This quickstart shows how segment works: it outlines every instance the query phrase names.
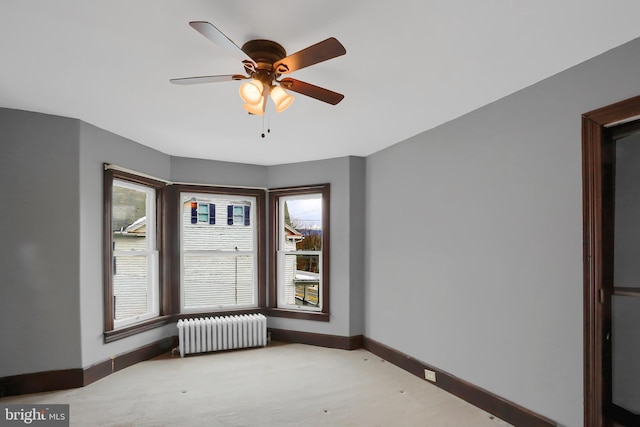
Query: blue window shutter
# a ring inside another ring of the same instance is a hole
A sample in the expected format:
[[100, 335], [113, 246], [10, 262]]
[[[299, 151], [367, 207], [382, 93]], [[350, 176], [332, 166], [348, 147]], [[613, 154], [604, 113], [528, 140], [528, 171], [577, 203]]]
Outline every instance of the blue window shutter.
[[[196, 207], [192, 207], [191, 210], [191, 224], [196, 224], [198, 219], [197, 212], [197, 205], [196, 203]], [[193, 203], [192, 206], [194, 205]]]
[[228, 213], [228, 217], [227, 220], [228, 225], [233, 225], [233, 205], [228, 205], [227, 209]]
[[249, 226], [250, 224], [250, 206], [245, 206], [244, 209], [244, 224], [245, 226]]
[[209, 224], [215, 224], [215, 204], [209, 204]]

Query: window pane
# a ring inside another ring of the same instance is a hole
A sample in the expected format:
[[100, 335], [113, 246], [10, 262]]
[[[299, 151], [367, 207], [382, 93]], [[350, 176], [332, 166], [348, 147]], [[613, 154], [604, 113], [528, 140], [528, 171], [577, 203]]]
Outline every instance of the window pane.
[[129, 239], [126, 244], [133, 244], [135, 248], [146, 249], [146, 234], [147, 199], [148, 195], [146, 191], [140, 190], [114, 180], [112, 200], [112, 229], [116, 245], [125, 243], [123, 240], [116, 242], [116, 236], [120, 236], [135, 237], [135, 239]]
[[282, 225], [281, 236], [285, 239], [281, 244], [281, 249], [288, 251], [292, 250], [319, 251], [322, 249], [322, 199], [320, 194], [309, 194], [311, 195], [283, 197], [281, 200], [281, 207], [284, 212], [284, 218]]
[[236, 305], [255, 305], [254, 290], [255, 265], [253, 255], [222, 255], [218, 254], [204, 255], [185, 254], [183, 260], [183, 280], [184, 308], [209, 307]]
[[243, 225], [244, 223], [244, 207], [242, 206], [234, 206], [233, 209], [233, 224], [236, 225]]
[[[243, 220], [239, 222], [244, 226], [233, 227], [229, 227], [226, 219], [222, 221], [215, 221], [215, 225], [207, 219], [199, 220], [194, 224], [191, 220], [191, 205], [192, 197], [183, 195], [182, 206], [183, 240], [183, 251], [226, 250], [253, 251], [255, 234], [253, 223], [245, 226]], [[229, 204], [229, 200], [216, 199], [207, 199], [207, 203], [214, 204], [215, 214], [215, 218], [227, 218], [227, 207]], [[252, 200], [246, 200], [242, 202], [251, 207]], [[241, 206], [242, 213], [245, 209]], [[198, 195], [206, 197], [207, 195]]]
[[198, 222], [207, 223], [209, 223], [209, 204], [207, 203], [201, 203], [199, 204], [198, 205]]
[[155, 219], [155, 190], [145, 185], [114, 179], [112, 189], [112, 243], [113, 254], [112, 263], [112, 279], [113, 317], [116, 329], [151, 317], [158, 314], [158, 262], [156, 246]]
[[127, 232], [113, 232], [113, 249], [119, 251], [126, 251], [139, 250], [143, 251], [147, 249], [146, 240], [146, 236], [143, 232], [142, 234], [138, 233], [127, 234]]
[[[182, 309], [194, 311], [237, 306], [255, 306], [257, 302], [257, 232], [256, 221], [251, 219], [256, 201], [255, 197], [237, 195], [181, 192], [182, 226], [182, 270], [181, 283]], [[201, 212], [209, 215], [209, 221], [192, 221], [192, 204], [205, 205], [209, 208]]]
[[114, 319], [117, 320], [125, 319], [145, 314], [148, 310], [147, 304], [148, 300], [148, 258], [145, 254], [138, 256], [116, 256], [113, 258], [114, 266], [113, 285], [114, 305]]
[[279, 227], [278, 245], [279, 253], [278, 280], [279, 294], [278, 307], [296, 306], [316, 311], [322, 308], [322, 302], [320, 296], [323, 286], [321, 274], [321, 256], [323, 249], [323, 193], [310, 193], [281, 196], [278, 201], [279, 215]]
[[284, 277], [284, 303], [287, 305], [294, 305], [319, 307], [320, 262], [320, 254], [315, 254], [311, 255], [307, 254], [285, 254], [283, 267]]

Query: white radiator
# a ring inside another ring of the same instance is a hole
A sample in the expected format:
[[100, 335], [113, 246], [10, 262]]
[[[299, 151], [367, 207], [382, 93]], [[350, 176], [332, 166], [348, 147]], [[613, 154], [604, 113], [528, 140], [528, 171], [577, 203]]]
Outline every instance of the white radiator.
[[217, 317], [182, 319], [178, 321], [177, 325], [179, 332], [179, 350], [182, 358], [186, 354], [262, 346], [267, 346], [267, 326], [266, 317], [261, 314], [249, 314]]

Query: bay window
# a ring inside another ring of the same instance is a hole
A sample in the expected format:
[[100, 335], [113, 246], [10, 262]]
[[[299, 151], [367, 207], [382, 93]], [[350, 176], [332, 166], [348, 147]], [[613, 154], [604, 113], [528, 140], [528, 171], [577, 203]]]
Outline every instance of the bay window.
[[[105, 164], [104, 190], [104, 340], [108, 342], [172, 322], [181, 317], [264, 311], [267, 315], [324, 321], [329, 321], [329, 184], [271, 190], [174, 184], [134, 174]], [[266, 247], [267, 218], [269, 223], [271, 251], [267, 256]], [[269, 192], [269, 219], [267, 217], [265, 199]], [[269, 260], [269, 283], [267, 287], [267, 260]]]

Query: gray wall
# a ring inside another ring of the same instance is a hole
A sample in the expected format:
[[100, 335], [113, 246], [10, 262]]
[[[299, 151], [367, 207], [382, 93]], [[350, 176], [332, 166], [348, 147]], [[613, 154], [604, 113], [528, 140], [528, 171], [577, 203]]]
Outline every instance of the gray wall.
[[172, 157], [86, 123], [80, 122], [79, 186], [80, 190], [80, 257], [82, 340], [82, 367], [87, 367], [153, 342], [168, 336], [176, 335], [175, 324], [171, 324], [107, 344], [103, 343], [103, 296], [102, 273], [102, 191], [103, 163], [111, 163], [141, 173], [170, 181], [222, 185], [259, 187], [266, 182], [266, 167], [203, 160]]
[[364, 334], [364, 286], [366, 231], [365, 219], [366, 207], [366, 159], [361, 157], [350, 157], [349, 208], [349, 219], [350, 223], [349, 234], [350, 241], [349, 246], [349, 267], [350, 293], [349, 297], [350, 305], [349, 313], [350, 317], [350, 326], [349, 335], [352, 336]]
[[640, 94], [640, 40], [634, 41], [432, 130], [419, 135], [367, 158], [367, 226], [365, 335], [566, 425], [583, 425], [583, 318], [581, 140], [581, 114], [586, 112]]
[[78, 144], [79, 124], [76, 120], [0, 108], [0, 242], [0, 341], [3, 345], [0, 354], [0, 377], [40, 371], [76, 368], [81, 366], [79, 287], [79, 244], [78, 225], [80, 221], [78, 183]]
[[362, 250], [364, 246], [363, 210], [364, 206], [363, 199], [365, 176], [364, 159], [357, 157], [342, 157], [327, 160], [270, 166], [268, 170], [268, 188], [275, 188], [325, 183], [331, 184], [330, 205], [330, 323], [273, 317], [269, 319], [269, 326], [275, 328], [344, 336], [358, 335], [363, 333], [362, 300], [359, 290], [363, 288], [363, 277], [362, 273], [364, 268]]
[[[620, 140], [616, 142], [615, 218], [614, 283], [615, 287], [640, 287], [640, 214], [640, 133]], [[640, 298], [627, 296], [614, 296], [612, 302], [613, 381], [613, 402], [636, 413], [640, 413]]]
[[363, 287], [364, 215], [365, 158], [345, 157], [314, 162], [309, 162], [271, 166], [261, 166], [197, 159], [171, 157], [171, 181], [176, 182], [267, 188], [273, 188], [325, 183], [331, 183], [331, 292], [330, 297], [331, 317], [329, 323], [280, 318], [269, 318], [269, 327], [346, 336], [362, 334], [363, 328], [363, 304], [361, 293]]
[[206, 184], [224, 186], [239, 186], [259, 188], [267, 188], [267, 166], [262, 166], [191, 158], [171, 157], [171, 181], [179, 183]]
[[0, 109], [0, 127], [2, 131], [1, 184], [2, 206], [0, 225], [3, 243], [0, 274], [2, 293], [0, 300], [0, 341], [11, 343], [1, 356], [0, 377], [40, 371], [87, 367], [176, 333], [175, 325], [171, 324], [107, 344], [103, 343], [102, 224], [103, 163], [110, 163], [157, 178], [178, 182], [249, 187], [286, 186], [330, 182], [332, 186], [332, 317], [330, 323], [275, 319], [269, 322], [275, 327], [348, 336], [362, 333], [363, 328], [361, 291], [362, 287], [364, 227], [363, 223], [364, 159], [348, 157], [304, 164], [269, 167], [172, 157], [81, 121], [15, 110]]
[[79, 264], [82, 357], [82, 367], [86, 367], [153, 342], [165, 337], [175, 335], [175, 325], [168, 325], [107, 344], [103, 343], [103, 332], [104, 328], [102, 259], [103, 219], [103, 163], [109, 163], [155, 177], [168, 180], [170, 176], [170, 157], [166, 155], [104, 130], [80, 121], [79, 173], [77, 187], [81, 193], [79, 206], [80, 218], [79, 228], [68, 231], [80, 238], [80, 266]]

